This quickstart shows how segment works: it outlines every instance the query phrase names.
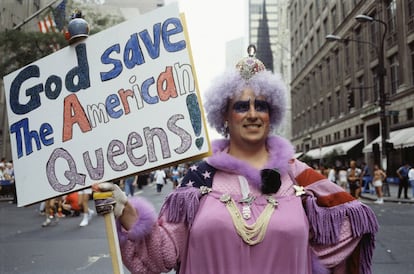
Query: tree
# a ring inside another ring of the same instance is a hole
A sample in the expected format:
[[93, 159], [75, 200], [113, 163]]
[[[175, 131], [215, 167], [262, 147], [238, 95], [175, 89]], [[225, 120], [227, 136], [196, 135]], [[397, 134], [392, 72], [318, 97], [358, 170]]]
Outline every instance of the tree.
[[3, 77], [11, 72], [16, 70], [54, 52], [56, 47], [64, 47], [68, 44], [62, 33], [51, 33], [29, 32], [24, 32], [17, 30], [7, 30], [0, 33], [0, 52], [2, 52], [2, 56], [0, 66], [0, 76]]
[[[42, 58], [52, 53], [56, 50], [66, 47], [68, 43], [62, 32], [54, 33], [28, 32], [17, 30], [7, 30], [0, 33], [0, 51], [2, 55], [0, 63], [0, 77], [2, 78], [6, 75], [37, 60]], [[123, 21], [125, 20], [120, 15], [103, 13], [98, 11], [91, 6], [85, 5], [81, 5], [79, 8], [81, 9], [85, 19], [89, 23], [91, 35]], [[74, 5], [69, 2], [67, 7], [67, 11], [74, 10], [70, 8]]]

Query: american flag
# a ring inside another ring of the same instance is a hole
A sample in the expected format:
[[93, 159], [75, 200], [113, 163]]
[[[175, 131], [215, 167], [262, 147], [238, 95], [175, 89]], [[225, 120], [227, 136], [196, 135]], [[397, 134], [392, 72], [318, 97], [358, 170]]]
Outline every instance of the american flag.
[[57, 8], [52, 9], [53, 16], [49, 13], [44, 19], [39, 21], [38, 23], [39, 31], [43, 33], [52, 32], [59, 32], [63, 30], [65, 23], [66, 18], [65, 14], [66, 6], [66, 1], [68, 0], [63, 0], [55, 7]]
[[42, 20], [38, 22], [39, 31], [43, 33], [52, 32], [56, 32], [56, 24], [54, 20], [50, 14], [49, 14]]
[[64, 0], [60, 2], [60, 3], [53, 11], [53, 15], [55, 20], [56, 26], [59, 31], [62, 31], [65, 25], [66, 17], [66, 13], [65, 15], [66, 9], [66, 1], [68, 0]]

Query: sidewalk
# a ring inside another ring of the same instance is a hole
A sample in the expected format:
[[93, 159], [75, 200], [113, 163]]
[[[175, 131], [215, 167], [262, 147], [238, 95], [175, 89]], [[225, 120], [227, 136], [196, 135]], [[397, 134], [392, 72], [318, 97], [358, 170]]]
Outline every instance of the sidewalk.
[[[410, 203], [414, 204], [414, 200], [413, 200], [411, 187], [408, 188], [408, 195], [409, 199], [404, 199], [402, 198], [398, 199], [398, 184], [396, 184], [390, 183], [392, 184], [388, 184], [389, 188], [390, 196], [383, 196], [384, 202], [405, 203]], [[365, 192], [365, 194], [362, 190], [360, 197], [365, 199], [375, 201], [377, 198], [374, 187], [371, 184], [370, 188], [370, 192], [369, 193]], [[404, 197], [404, 194], [402, 190], [402, 194], [401, 197]]]

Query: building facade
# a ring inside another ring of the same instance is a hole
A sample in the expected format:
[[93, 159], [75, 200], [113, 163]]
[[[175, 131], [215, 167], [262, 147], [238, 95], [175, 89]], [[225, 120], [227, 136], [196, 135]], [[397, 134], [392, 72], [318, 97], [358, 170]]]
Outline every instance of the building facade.
[[[310, 159], [321, 161], [332, 154], [336, 155], [343, 163], [353, 159], [370, 164], [377, 162], [384, 166], [388, 164], [388, 171], [394, 171], [403, 161], [414, 163], [414, 141], [411, 137], [414, 133], [414, 0], [386, 0], [382, 1], [368, 0], [339, 0], [325, 1], [315, 0], [310, 1], [294, 0], [289, 2], [289, 14], [291, 26], [291, 61], [292, 139], [297, 151], [302, 153]], [[381, 145], [382, 125], [387, 131], [390, 138], [386, 140], [394, 146], [389, 149], [388, 162], [379, 161], [375, 143]], [[376, 20], [370, 22], [359, 22], [354, 18], [359, 15], [366, 15]], [[385, 70], [385, 84], [382, 91], [380, 86], [381, 66]], [[381, 124], [381, 98], [385, 107], [385, 123]], [[329, 34], [342, 39], [330, 43], [326, 38]], [[379, 53], [381, 42], [384, 46], [384, 56], [382, 65]]]
[[[271, 71], [281, 74], [288, 87], [291, 77], [290, 72], [290, 43], [289, 39], [290, 35], [288, 15], [288, 0], [249, 0], [249, 43], [257, 46], [257, 56], [266, 66]], [[277, 133], [289, 139], [291, 138], [291, 121], [290, 96], [288, 96], [288, 106], [285, 121], [277, 131]]]

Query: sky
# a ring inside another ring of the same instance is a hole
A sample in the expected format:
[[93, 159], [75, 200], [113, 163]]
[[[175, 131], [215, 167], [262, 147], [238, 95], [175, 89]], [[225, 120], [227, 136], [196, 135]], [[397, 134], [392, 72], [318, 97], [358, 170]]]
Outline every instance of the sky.
[[204, 89], [209, 83], [211, 79], [225, 69], [225, 46], [227, 42], [234, 39], [246, 36], [247, 30], [247, 14], [245, 11], [247, 5], [247, 1], [233, 0], [212, 0], [206, 1], [192, 0], [182, 0], [176, 1], [170, 0], [166, 0], [166, 4], [174, 2], [178, 2], [180, 10], [185, 14], [193, 56], [199, 80], [200, 89]]
[[[184, 13], [185, 15], [196, 73], [201, 94], [210, 84], [213, 79], [226, 69], [225, 58], [226, 60], [226, 42], [243, 37], [247, 38], [247, 28], [248, 24], [247, 11], [247, 0], [210, 0], [206, 1], [192, 0], [181, 0], [177, 1], [169, 0], [165, 0], [166, 5], [173, 2], [178, 2], [180, 11]], [[214, 130], [208, 129], [211, 140], [220, 137]], [[246, 56], [242, 55], [240, 59]]]

